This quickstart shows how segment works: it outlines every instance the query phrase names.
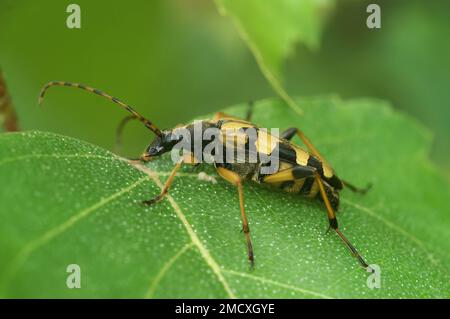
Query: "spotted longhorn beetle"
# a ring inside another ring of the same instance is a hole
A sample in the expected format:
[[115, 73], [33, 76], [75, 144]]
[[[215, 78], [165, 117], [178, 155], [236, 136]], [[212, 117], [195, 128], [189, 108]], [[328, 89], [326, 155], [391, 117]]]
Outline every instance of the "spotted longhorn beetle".
[[[227, 129], [254, 128], [258, 133], [257, 139], [263, 138], [270, 138], [272, 142], [268, 144], [264, 143], [257, 151], [270, 155], [277, 147], [279, 164], [278, 170], [272, 174], [261, 174], [262, 164], [236, 163], [214, 163], [217, 173], [227, 181], [236, 186], [238, 192], [243, 231], [247, 243], [248, 259], [252, 266], [254, 262], [254, 257], [249, 226], [244, 207], [243, 182], [249, 180], [259, 183], [269, 184], [292, 193], [298, 193], [310, 198], [318, 197], [325, 205], [329, 222], [329, 228], [333, 229], [349, 250], [366, 270], [371, 271], [370, 267], [350, 242], [339, 229], [335, 213], [339, 206], [339, 191], [346, 187], [355, 192], [365, 193], [370, 186], [365, 189], [360, 189], [337, 177], [332, 168], [306, 136], [297, 128], [293, 127], [286, 130], [278, 137], [261, 130], [255, 125], [250, 122], [251, 112], [250, 108], [246, 120], [239, 119], [220, 112], [215, 114], [211, 120], [201, 120], [202, 131], [208, 128], [215, 128], [224, 133]], [[47, 83], [41, 90], [39, 98], [40, 105], [48, 88], [55, 86], [63, 86], [79, 88], [99, 95], [119, 105], [132, 114], [121, 123], [120, 127], [129, 119], [137, 119], [156, 135], [156, 136], [138, 160], [145, 162], [172, 150], [176, 142], [173, 137], [174, 130], [161, 130], [150, 121], [134, 110], [131, 106], [104, 92], [82, 84], [60, 81], [53, 81]], [[150, 205], [160, 201], [167, 193], [177, 172], [183, 163], [198, 163], [192, 157], [187, 161], [185, 156], [182, 160], [178, 161], [169, 176], [160, 194], [154, 198], [143, 202]], [[296, 134], [307, 147], [307, 151], [291, 142], [291, 140]], [[186, 130], [193, 130], [193, 123], [183, 126]], [[201, 140], [202, 144], [210, 142], [210, 140]]]

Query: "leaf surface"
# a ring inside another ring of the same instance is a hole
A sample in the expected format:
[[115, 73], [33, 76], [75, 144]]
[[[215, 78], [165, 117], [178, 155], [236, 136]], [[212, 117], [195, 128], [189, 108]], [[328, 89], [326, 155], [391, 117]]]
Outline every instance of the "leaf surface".
[[[333, 166], [341, 177], [357, 185], [374, 184], [373, 189], [365, 197], [346, 190], [341, 192], [341, 205], [338, 217], [342, 230], [367, 260], [381, 268], [381, 289], [369, 289], [366, 284], [368, 276], [333, 233], [325, 234], [328, 224], [323, 204], [249, 183], [245, 185], [245, 201], [255, 252], [255, 269], [248, 269], [244, 236], [240, 233], [241, 223], [236, 189], [219, 178], [211, 167], [203, 164], [195, 169], [189, 166], [183, 167], [166, 199], [150, 208], [139, 203], [158, 194], [173, 165], [169, 155], [138, 168], [107, 151], [79, 140], [43, 132], [6, 133], [0, 135], [0, 287], [0, 295], [6, 297], [137, 297], [242, 298], [449, 297], [449, 245], [450, 239], [449, 186], [427, 158], [430, 135], [411, 119], [394, 112], [382, 102], [371, 100], [343, 100], [327, 97], [300, 100], [306, 114], [301, 117], [279, 100], [264, 100], [256, 103], [253, 121], [262, 127], [283, 129], [294, 126], [300, 126]], [[81, 269], [81, 289], [68, 289], [66, 267], [77, 263]], [[245, 106], [237, 106], [225, 111], [240, 116], [245, 114]]]

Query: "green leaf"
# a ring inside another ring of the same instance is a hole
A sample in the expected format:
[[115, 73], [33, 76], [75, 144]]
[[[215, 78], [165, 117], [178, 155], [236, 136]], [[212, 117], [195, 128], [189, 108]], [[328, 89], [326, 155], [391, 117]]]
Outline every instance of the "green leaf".
[[334, 0], [284, 0], [270, 1], [248, 0], [244, 1], [238, 0], [215, 0], [216, 4], [221, 14], [231, 16], [241, 37], [246, 43], [253, 54], [262, 72], [279, 96], [298, 113], [302, 114], [302, 109], [288, 94], [282, 84], [282, 66], [284, 59], [290, 55], [294, 49], [294, 45], [298, 42], [304, 43], [308, 48], [315, 50], [319, 48], [321, 34], [325, 20], [334, 5]]
[[[168, 155], [139, 169], [107, 151], [78, 140], [42, 132], [7, 133], [0, 135], [0, 172], [2, 187], [0, 191], [0, 295], [7, 297], [151, 297], [331, 298], [354, 297], [449, 297], [449, 188], [427, 157], [430, 140], [429, 133], [411, 119], [394, 112], [384, 102], [369, 100], [342, 101], [336, 98], [301, 99], [306, 114], [301, 117], [280, 101], [266, 100], [257, 102], [253, 121], [264, 128], [300, 126], [332, 164], [340, 176], [358, 185], [375, 184], [365, 197], [346, 190], [341, 192], [341, 205], [338, 217], [342, 230], [367, 260], [381, 268], [381, 289], [369, 289], [366, 284], [369, 274], [362, 270], [334, 233], [325, 234], [328, 224], [322, 203], [249, 183], [245, 185], [245, 201], [255, 252], [255, 269], [248, 269], [244, 236], [240, 233], [241, 223], [236, 188], [218, 178], [211, 166], [185, 167], [175, 179], [169, 197], [156, 205], [145, 207], [139, 203], [158, 194], [173, 165]], [[67, 289], [68, 264], [78, 264], [81, 268], [81, 289]], [[226, 111], [238, 115], [245, 114], [245, 106], [239, 106]]]

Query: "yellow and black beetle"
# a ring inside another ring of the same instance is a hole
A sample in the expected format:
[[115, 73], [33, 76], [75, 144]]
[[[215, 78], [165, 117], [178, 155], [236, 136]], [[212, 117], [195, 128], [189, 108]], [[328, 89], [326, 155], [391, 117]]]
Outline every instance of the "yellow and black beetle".
[[[237, 187], [244, 234], [246, 238], [249, 262], [253, 265], [254, 258], [249, 226], [245, 212], [243, 192], [243, 181], [248, 180], [271, 185], [281, 188], [287, 192], [296, 193], [312, 198], [320, 196], [325, 205], [330, 226], [365, 269], [371, 270], [363, 258], [339, 229], [335, 213], [338, 209], [339, 203], [339, 191], [346, 187], [355, 192], [365, 193], [367, 189], [359, 189], [337, 177], [332, 168], [305, 135], [298, 128], [289, 128], [278, 137], [261, 130], [250, 122], [251, 109], [245, 121], [219, 112], [210, 120], [204, 120], [199, 123], [202, 129], [214, 128], [219, 129], [224, 135], [231, 129], [253, 128], [257, 133], [256, 144], [263, 137], [265, 141], [257, 147], [258, 153], [263, 153], [270, 156], [272, 152], [276, 153], [280, 164], [276, 172], [265, 174], [261, 174], [262, 163], [234, 162], [214, 163], [217, 171], [220, 176]], [[65, 86], [79, 88], [104, 97], [119, 105], [132, 114], [121, 125], [131, 118], [139, 120], [157, 136], [138, 160], [147, 161], [172, 150], [178, 139], [173, 139], [175, 129], [171, 130], [161, 130], [127, 104], [99, 90], [81, 84], [61, 81], [53, 81], [48, 83], [42, 88], [39, 98], [39, 104], [43, 100], [46, 90], [52, 86]], [[152, 199], [144, 201], [145, 204], [153, 204], [161, 200], [166, 195], [177, 172], [183, 163], [195, 163], [199, 161], [192, 156], [188, 159], [184, 158], [177, 162], [165, 184], [161, 193]], [[308, 152], [290, 141], [295, 134], [301, 139], [307, 148]], [[189, 131], [195, 129], [192, 123], [181, 127]], [[210, 139], [204, 140], [201, 133], [202, 145], [210, 143]], [[270, 139], [270, 143], [265, 142]]]

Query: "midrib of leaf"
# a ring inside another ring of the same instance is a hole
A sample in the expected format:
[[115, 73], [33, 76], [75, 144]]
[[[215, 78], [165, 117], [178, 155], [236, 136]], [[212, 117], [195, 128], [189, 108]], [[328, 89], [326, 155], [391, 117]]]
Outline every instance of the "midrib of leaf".
[[[176, 214], [181, 221], [187, 232], [193, 244], [197, 247], [201, 254], [203, 258], [212, 270], [230, 298], [236, 298], [227, 281], [223, 275], [221, 268], [206, 248], [202, 243], [197, 235], [192, 228], [186, 217], [172, 196], [168, 193], [165, 197], [167, 198]], [[137, 169], [146, 174], [150, 177], [161, 190], [163, 190], [164, 186], [160, 180], [158, 174], [150, 169], [144, 166], [140, 165], [134, 165]]]

